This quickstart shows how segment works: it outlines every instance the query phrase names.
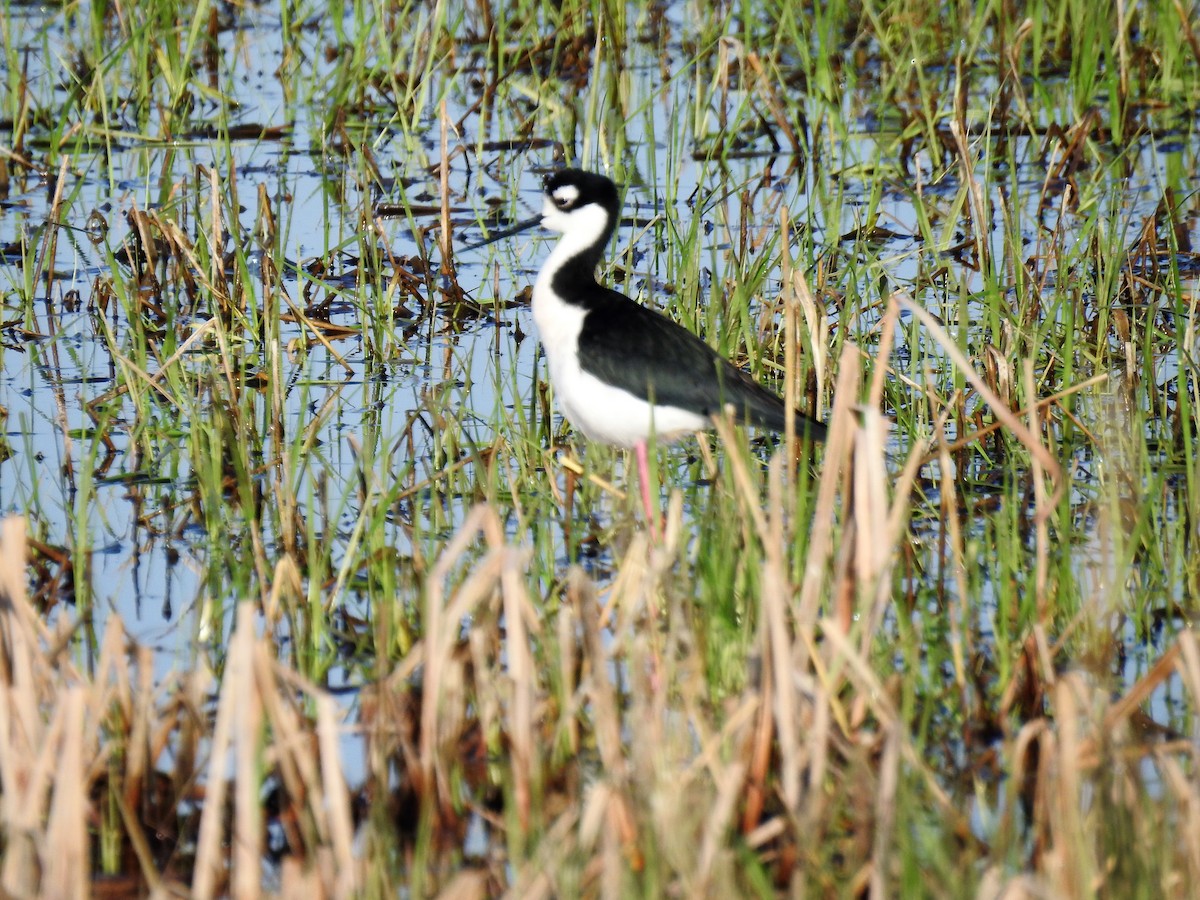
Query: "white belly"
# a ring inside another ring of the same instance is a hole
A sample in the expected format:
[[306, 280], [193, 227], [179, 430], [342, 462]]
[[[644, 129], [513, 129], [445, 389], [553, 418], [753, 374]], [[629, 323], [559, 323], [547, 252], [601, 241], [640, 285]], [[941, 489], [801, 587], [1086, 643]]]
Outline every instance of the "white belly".
[[622, 389], [616, 388], [583, 371], [579, 365], [577, 351], [579, 334], [586, 314], [584, 310], [559, 301], [539, 279], [533, 294], [533, 313], [547, 361], [556, 399], [568, 421], [590, 439], [623, 447], [631, 447], [653, 434], [657, 440], [668, 442], [689, 433], [707, 428], [709, 424], [704, 416], [674, 407], [656, 407]]

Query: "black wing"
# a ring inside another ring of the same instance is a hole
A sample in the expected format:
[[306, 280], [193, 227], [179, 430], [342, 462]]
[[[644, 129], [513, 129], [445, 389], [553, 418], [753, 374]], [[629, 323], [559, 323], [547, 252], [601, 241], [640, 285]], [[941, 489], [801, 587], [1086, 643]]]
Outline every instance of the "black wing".
[[[750, 376], [727, 361], [686, 328], [614, 291], [604, 289], [591, 298], [586, 323], [579, 339], [580, 364], [585, 371], [640, 398], [659, 404], [673, 406], [707, 417], [721, 412], [725, 404], [731, 404], [739, 421], [777, 431], [784, 431], [785, 406], [782, 399], [753, 380]], [[815, 440], [824, 440], [825, 426], [797, 411], [796, 429]]]

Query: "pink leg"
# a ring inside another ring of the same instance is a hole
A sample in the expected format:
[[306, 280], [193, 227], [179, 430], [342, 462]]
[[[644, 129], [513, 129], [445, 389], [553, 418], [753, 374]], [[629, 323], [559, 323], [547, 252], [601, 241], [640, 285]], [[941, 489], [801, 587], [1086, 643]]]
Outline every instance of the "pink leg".
[[635, 451], [637, 458], [639, 470], [639, 479], [644, 509], [649, 526], [652, 540], [658, 541], [658, 512], [656, 508], [656, 504], [652, 504], [650, 480], [648, 461], [647, 445], [646, 441], [638, 441], [635, 445]]

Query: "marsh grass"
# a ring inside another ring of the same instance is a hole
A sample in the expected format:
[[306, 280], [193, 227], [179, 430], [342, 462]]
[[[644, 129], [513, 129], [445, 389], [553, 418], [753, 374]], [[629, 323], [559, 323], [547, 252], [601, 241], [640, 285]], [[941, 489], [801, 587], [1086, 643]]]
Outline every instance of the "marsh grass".
[[[0, 885], [11, 896], [123, 893], [511, 896], [1030, 895], [1190, 896], [1200, 877], [1194, 730], [1200, 679], [1195, 617], [1194, 224], [1200, 46], [1184, 6], [1045, 2], [1023, 11], [972, 4], [666, 5], [520, 3], [293, 5], [280, 10], [157, 3], [38, 12], [11, 4], [2, 20], [3, 223], [3, 368], [30, 374], [35, 403], [5, 383], [0, 481], [10, 516], [0, 532]], [[716, 423], [713, 433], [655, 454], [666, 516], [660, 542], [649, 538], [623, 454], [579, 442], [554, 414], [522, 299], [545, 239], [521, 239], [472, 258], [453, 249], [463, 233], [528, 214], [540, 170], [566, 160], [615, 173], [626, 187], [626, 222], [612, 245], [604, 279], [677, 320], [832, 428], [823, 449]], [[194, 570], [193, 596], [163, 600], [182, 652], [156, 653], [138, 636], [139, 616], [98, 575], [105, 547], [129, 543], [140, 558]]]

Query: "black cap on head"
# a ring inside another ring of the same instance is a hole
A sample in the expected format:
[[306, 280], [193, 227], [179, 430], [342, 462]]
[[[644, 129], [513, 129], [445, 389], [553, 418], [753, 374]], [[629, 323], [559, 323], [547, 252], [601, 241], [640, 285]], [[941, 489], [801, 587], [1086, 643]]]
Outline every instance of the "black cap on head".
[[568, 210], [595, 203], [614, 213], [619, 208], [619, 199], [616, 184], [610, 179], [603, 175], [574, 168], [566, 168], [554, 172], [547, 176], [544, 182], [544, 191], [561, 209]]

